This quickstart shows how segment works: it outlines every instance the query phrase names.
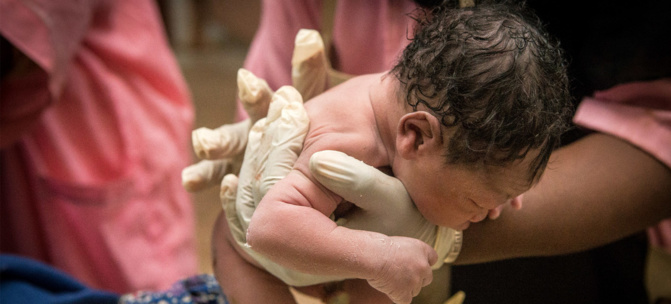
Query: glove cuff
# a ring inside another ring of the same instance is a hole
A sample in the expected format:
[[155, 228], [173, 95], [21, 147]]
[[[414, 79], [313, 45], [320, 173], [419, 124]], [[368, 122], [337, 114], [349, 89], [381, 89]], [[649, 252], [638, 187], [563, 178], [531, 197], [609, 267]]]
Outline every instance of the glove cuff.
[[[463, 237], [463, 232], [459, 230], [456, 230], [450, 229], [453, 235], [452, 238], [453, 238], [453, 242], [450, 250], [446, 256], [444, 260], [445, 263], [452, 263], [456, 260], [460, 253], [462, 247]], [[439, 240], [438, 238], [437, 241]]]
[[456, 230], [450, 228], [437, 226], [436, 229], [436, 238], [434, 246], [439, 258], [437, 263], [432, 267], [434, 270], [440, 268], [445, 263], [451, 263], [455, 261], [461, 250], [463, 238], [462, 231]]

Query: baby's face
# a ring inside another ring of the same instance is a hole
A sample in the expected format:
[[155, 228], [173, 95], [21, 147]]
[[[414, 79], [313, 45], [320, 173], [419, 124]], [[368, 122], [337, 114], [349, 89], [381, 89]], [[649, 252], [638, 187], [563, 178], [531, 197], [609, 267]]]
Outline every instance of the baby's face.
[[401, 178], [408, 192], [423, 215], [431, 222], [435, 224], [461, 230], [466, 229], [472, 223], [482, 221], [487, 215], [490, 210], [510, 201], [530, 188], [527, 171], [531, 156], [504, 167], [496, 167], [489, 170], [477, 170], [461, 165], [445, 164], [445, 159], [440, 155], [416, 163], [408, 168]]

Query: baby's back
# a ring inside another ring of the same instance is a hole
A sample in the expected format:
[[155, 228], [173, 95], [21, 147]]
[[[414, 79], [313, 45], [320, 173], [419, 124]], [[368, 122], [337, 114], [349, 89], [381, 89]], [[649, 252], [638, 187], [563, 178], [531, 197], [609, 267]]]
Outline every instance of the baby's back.
[[369, 95], [369, 88], [380, 80], [381, 73], [356, 77], [308, 101], [305, 105], [310, 121], [310, 127], [304, 143], [303, 151], [297, 162], [297, 169], [307, 171], [310, 156], [314, 153], [323, 150], [337, 150], [359, 159], [372, 166], [380, 167], [389, 165], [379, 134]]

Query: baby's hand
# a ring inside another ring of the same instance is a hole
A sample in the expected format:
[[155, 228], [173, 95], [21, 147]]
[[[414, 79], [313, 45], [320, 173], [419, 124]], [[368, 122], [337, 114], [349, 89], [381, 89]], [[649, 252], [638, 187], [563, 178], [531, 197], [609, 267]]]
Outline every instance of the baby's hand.
[[391, 242], [387, 248], [386, 254], [381, 259], [379, 269], [373, 279], [368, 279], [369, 284], [376, 289], [386, 294], [394, 303], [401, 304], [406, 304], [411, 302], [413, 297], [419, 294], [421, 288], [429, 284], [433, 280], [431, 266], [437, 261], [437, 253], [429, 246], [420, 240], [404, 237], [390, 237]]

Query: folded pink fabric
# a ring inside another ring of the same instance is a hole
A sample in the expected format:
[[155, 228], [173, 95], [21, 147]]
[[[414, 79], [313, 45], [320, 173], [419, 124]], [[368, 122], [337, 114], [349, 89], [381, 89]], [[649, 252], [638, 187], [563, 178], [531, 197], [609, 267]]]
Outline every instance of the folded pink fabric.
[[[412, 34], [414, 22], [409, 16], [417, 7], [412, 0], [361, 1], [357, 0], [338, 0], [335, 9], [332, 29], [334, 54], [332, 62], [335, 69], [348, 74], [357, 75], [382, 72], [392, 68], [404, 47], [409, 43], [408, 36]], [[259, 77], [266, 80], [272, 89], [276, 90], [283, 85], [291, 85], [291, 60], [293, 52], [295, 37], [300, 29], [322, 29], [322, 0], [262, 0], [263, 11], [258, 29], [245, 61], [244, 67]], [[237, 121], [248, 117], [242, 106], [238, 103]]]
[[[620, 85], [604, 91], [595, 92], [594, 97], [584, 99], [581, 103], [574, 118], [575, 123], [584, 127], [619, 137], [649, 153], [671, 168], [671, 79], [667, 78], [654, 81], [629, 83]], [[667, 219], [656, 226], [648, 229], [648, 233], [651, 245], [663, 248], [671, 254], [671, 219]]]

